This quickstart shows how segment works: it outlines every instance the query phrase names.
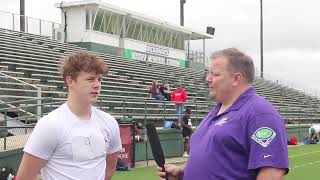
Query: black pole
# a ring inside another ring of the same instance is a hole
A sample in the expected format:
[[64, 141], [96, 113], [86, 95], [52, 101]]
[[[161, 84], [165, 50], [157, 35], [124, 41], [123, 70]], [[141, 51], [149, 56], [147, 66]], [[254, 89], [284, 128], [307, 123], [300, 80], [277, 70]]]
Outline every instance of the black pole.
[[20, 0], [20, 31], [25, 32], [25, 0]]
[[184, 5], [186, 2], [186, 0], [180, 0], [180, 25], [183, 26], [184, 26]]
[[135, 121], [132, 121], [132, 126], [131, 124], [132, 130], [131, 128], [132, 132], [132, 136], [131, 151], [131, 167], [134, 168], [135, 166], [135, 160], [136, 162], [135, 158], [136, 154], [135, 153], [135, 145], [136, 147], [135, 139], [136, 131], [135, 133], [136, 125]]
[[260, 71], [261, 69], [260, 74], [261, 78], [263, 78], [264, 73], [263, 70], [263, 0], [260, 0], [260, 56], [261, 54]]

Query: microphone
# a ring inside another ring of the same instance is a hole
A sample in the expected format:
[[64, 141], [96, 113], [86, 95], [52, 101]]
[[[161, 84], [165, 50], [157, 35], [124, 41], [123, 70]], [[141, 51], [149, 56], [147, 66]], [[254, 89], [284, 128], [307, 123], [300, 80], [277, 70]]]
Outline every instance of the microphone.
[[[158, 166], [161, 167], [163, 172], [165, 172], [164, 163], [165, 165], [165, 160], [162, 148], [160, 142], [158, 134], [155, 127], [153, 123], [150, 123], [146, 124], [147, 135], [149, 140], [152, 152], [155, 160]], [[167, 176], [166, 174], [166, 179], [168, 179]]]

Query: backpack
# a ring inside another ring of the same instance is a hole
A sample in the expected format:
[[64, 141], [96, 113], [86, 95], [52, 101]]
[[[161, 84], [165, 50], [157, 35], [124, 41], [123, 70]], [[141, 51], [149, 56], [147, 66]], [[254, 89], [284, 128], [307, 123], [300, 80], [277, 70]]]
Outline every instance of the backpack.
[[15, 172], [12, 168], [6, 167], [0, 167], [0, 180], [15, 180]]
[[288, 144], [291, 145], [297, 145], [298, 144], [298, 140], [297, 136], [292, 136], [290, 139]]

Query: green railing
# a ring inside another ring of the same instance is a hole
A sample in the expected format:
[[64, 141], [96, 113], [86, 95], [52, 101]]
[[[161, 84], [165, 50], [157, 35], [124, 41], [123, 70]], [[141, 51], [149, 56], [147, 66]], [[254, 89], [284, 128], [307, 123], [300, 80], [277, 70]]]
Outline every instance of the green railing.
[[[3, 124], [6, 125], [8, 124], [8, 121], [25, 121], [25, 124], [29, 124], [30, 119], [35, 120], [40, 119], [43, 115], [43, 107], [49, 104], [51, 107], [54, 103], [50, 97], [46, 97], [48, 98], [38, 98], [23, 100], [14, 101], [6, 102], [0, 102], [0, 112], [3, 116]], [[38, 103], [39, 101], [43, 102], [39, 105]], [[10, 113], [13, 117], [9, 116]], [[1, 118], [0, 121], [1, 123]]]
[[[96, 104], [100, 109], [104, 110], [105, 107], [103, 106], [105, 103], [116, 102], [119, 104], [121, 103], [122, 107], [116, 105], [118, 112], [112, 109], [116, 107], [109, 106], [109, 113], [115, 116], [122, 116], [122, 119], [132, 118], [134, 116], [138, 116], [144, 120], [144, 124], [146, 124], [148, 119], [152, 117], [157, 117], [157, 119], [161, 119], [165, 120], [168, 118], [176, 117], [179, 115], [184, 115], [184, 110], [182, 114], [176, 114], [175, 109], [174, 102], [169, 101], [149, 100], [125, 99], [114, 98], [110, 98], [106, 99], [100, 98]], [[200, 103], [195, 101], [188, 102], [182, 104], [185, 106], [190, 106], [192, 110], [192, 117], [196, 120], [195, 124], [198, 124], [200, 119], [210, 111], [214, 104], [208, 102], [204, 103]], [[133, 111], [140, 111], [137, 113]], [[136, 107], [139, 105], [140, 107]]]
[[[107, 112], [114, 116], [119, 120], [123, 120], [130, 119], [135, 120], [137, 119], [145, 125], [149, 119], [154, 119], [159, 121], [168, 119], [172, 120], [176, 120], [178, 115], [175, 111], [174, 103], [169, 101], [145, 100], [141, 100], [130, 98], [125, 98], [121, 99], [117, 98], [100, 98], [95, 105], [102, 110]], [[35, 104], [38, 102], [39, 98], [25, 100], [6, 102], [0, 103], [0, 112], [3, 116], [3, 124], [6, 125], [8, 121], [22, 121], [26, 124], [30, 124], [64, 103], [66, 101], [58, 101], [54, 102], [52, 98], [40, 98], [42, 103], [43, 104]], [[287, 124], [294, 124], [298, 125], [303, 124], [309, 124], [320, 123], [320, 112], [318, 108], [298, 107], [278, 107], [277, 109], [284, 118]], [[193, 113], [192, 115], [193, 123], [197, 125], [202, 119], [212, 108], [214, 104], [210, 102], [205, 102], [189, 101], [183, 104], [186, 106], [190, 106]], [[26, 112], [32, 112], [32, 109], [38, 109], [39, 106], [41, 110], [41, 114], [31, 114]], [[11, 117], [8, 115], [16, 112], [19, 112], [19, 116]]]
[[307, 125], [316, 124], [320, 123], [320, 111], [318, 108], [298, 107], [280, 107], [282, 108], [277, 108], [278, 112], [282, 115], [285, 120], [287, 125]]
[[[36, 121], [44, 115], [61, 105], [64, 101], [60, 101], [54, 102], [52, 98], [41, 98], [41, 102], [48, 102], [40, 104], [32, 103], [40, 100], [36, 98], [32, 100], [25, 100], [0, 103], [0, 118], [4, 117], [0, 122], [4, 122], [0, 126], [0, 151], [3, 156], [9, 151], [14, 153], [17, 155], [9, 155], [2, 158], [3, 161], [10, 162], [9, 158], [21, 158], [22, 154], [22, 150], [34, 127], [34, 124], [30, 125], [31, 122], [36, 123]], [[96, 104], [97, 107], [103, 110], [107, 107], [111, 108], [107, 111], [114, 116], [120, 115], [121, 117], [119, 123], [120, 126], [124, 124], [130, 125], [132, 128], [131, 132], [132, 140], [135, 135], [133, 130], [135, 125], [136, 116], [143, 116], [143, 127], [154, 116], [162, 117], [157, 121], [161, 122], [169, 117], [176, 117], [177, 115], [174, 110], [166, 111], [173, 108], [175, 103], [166, 101], [146, 100], [109, 98], [108, 99], [100, 98]], [[320, 112], [318, 108], [290, 107], [282, 107], [277, 109], [282, 115], [286, 121], [287, 126], [290, 130], [289, 135], [298, 134], [301, 138], [305, 136], [307, 132], [306, 130], [311, 124], [320, 123]], [[212, 108], [213, 104], [205, 103], [200, 103], [196, 102], [188, 102], [183, 105], [187, 106], [191, 106], [193, 111], [192, 117], [197, 121], [195, 124], [199, 124], [203, 116]], [[131, 141], [131, 149], [132, 156], [131, 162], [134, 167], [134, 161], [142, 159], [145, 155], [149, 159], [148, 150], [147, 146], [140, 142]], [[10, 117], [9, 113], [16, 112], [13, 110], [22, 110], [28, 108], [33, 108], [37, 109], [39, 105], [41, 108], [41, 115], [36, 114], [31, 116], [29, 115], [14, 117]], [[131, 112], [127, 111], [129, 108], [140, 106], [139, 113], [133, 111]], [[8, 121], [19, 122], [21, 125], [12, 126], [8, 126]], [[118, 112], [114, 111], [111, 107], [117, 104]], [[298, 131], [294, 129], [302, 126], [305, 129]], [[149, 112], [152, 108], [157, 109], [155, 113]], [[141, 148], [143, 148], [144, 153], [140, 153]], [[9, 105], [14, 105], [14, 107], [10, 107]], [[157, 110], [161, 110], [160, 114]], [[164, 143], [168, 143], [165, 140]]]

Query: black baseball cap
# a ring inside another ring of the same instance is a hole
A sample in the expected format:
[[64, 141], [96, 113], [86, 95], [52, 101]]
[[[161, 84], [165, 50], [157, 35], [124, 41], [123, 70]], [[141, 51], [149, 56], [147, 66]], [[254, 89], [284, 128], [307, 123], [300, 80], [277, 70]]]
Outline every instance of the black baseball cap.
[[186, 107], [185, 111], [188, 113], [192, 113], [191, 107], [187, 106], [189, 107]]

